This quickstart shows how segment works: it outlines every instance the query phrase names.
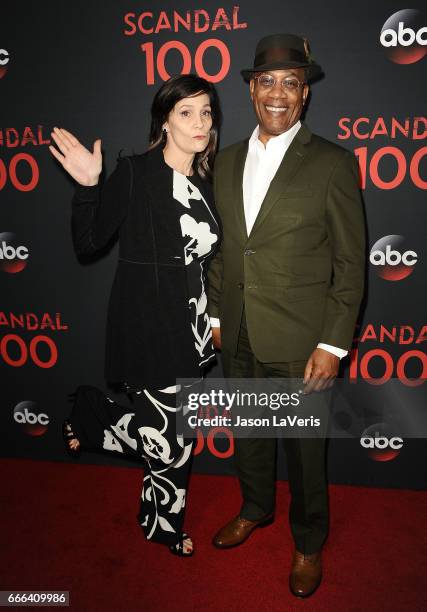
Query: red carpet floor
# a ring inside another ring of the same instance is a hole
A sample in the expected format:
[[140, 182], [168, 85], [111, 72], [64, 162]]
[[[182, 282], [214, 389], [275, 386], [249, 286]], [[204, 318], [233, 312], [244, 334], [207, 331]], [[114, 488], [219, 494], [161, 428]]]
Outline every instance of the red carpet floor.
[[405, 612], [427, 611], [427, 493], [423, 492], [340, 486], [330, 486], [331, 534], [324, 552], [324, 581], [315, 595], [307, 600], [296, 600], [288, 591], [288, 572], [293, 548], [287, 522], [288, 493], [287, 483], [279, 483], [276, 521], [272, 526], [256, 532], [243, 546], [227, 551], [216, 550], [210, 543], [211, 536], [239, 507], [239, 491], [235, 478], [193, 475], [188, 504], [186, 526], [195, 541], [197, 552], [191, 559], [174, 558], [165, 547], [146, 542], [135, 520], [141, 483], [141, 472], [137, 469], [22, 460], [4, 460], [0, 461], [2, 477], [1, 498], [1, 558], [0, 589], [69, 590], [72, 611], [205, 611], [268, 612], [318, 611], [361, 612], [382, 610]]

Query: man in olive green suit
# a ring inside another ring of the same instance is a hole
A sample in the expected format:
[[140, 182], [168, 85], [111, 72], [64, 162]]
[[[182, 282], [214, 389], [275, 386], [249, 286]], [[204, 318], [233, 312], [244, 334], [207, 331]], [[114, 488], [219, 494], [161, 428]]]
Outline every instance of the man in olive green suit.
[[[257, 46], [253, 68], [241, 72], [250, 83], [250, 94], [259, 124], [251, 137], [220, 152], [215, 163], [214, 185], [216, 204], [223, 225], [223, 243], [209, 270], [209, 312], [212, 320], [214, 344], [221, 349], [225, 376], [230, 378], [273, 377], [303, 378], [307, 394], [330, 388], [338, 372], [339, 360], [349, 352], [363, 291], [365, 234], [356, 160], [352, 154], [312, 133], [300, 120], [309, 90], [308, 82], [320, 74], [320, 67], [310, 58], [307, 40], [288, 34], [277, 34], [262, 39]], [[315, 591], [321, 580], [321, 549], [328, 533], [328, 503], [325, 467], [325, 439], [319, 438], [284, 438], [291, 495], [290, 522], [295, 548], [290, 577], [291, 593], [306, 598]], [[219, 549], [242, 544], [257, 527], [268, 524], [273, 518], [275, 490], [275, 461], [276, 441], [272, 439], [239, 439], [235, 438], [235, 459], [243, 500], [240, 512], [215, 535], [213, 542]]]

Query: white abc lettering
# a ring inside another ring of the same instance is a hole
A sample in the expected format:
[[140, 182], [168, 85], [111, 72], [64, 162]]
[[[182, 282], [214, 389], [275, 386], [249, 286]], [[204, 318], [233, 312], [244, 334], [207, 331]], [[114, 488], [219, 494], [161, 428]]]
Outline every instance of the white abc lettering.
[[9, 61], [10, 60], [8, 52], [4, 49], [0, 49], [0, 66], [2, 66], [6, 65]]
[[30, 412], [29, 412], [26, 408], [24, 412], [25, 414], [25, 422], [31, 424], [35, 424], [37, 421], [37, 417], [34, 413]]
[[387, 447], [389, 444], [389, 442], [387, 438], [382, 436], [377, 437], [376, 435], [375, 440], [375, 446], [380, 449], [382, 449], [387, 448]]
[[410, 266], [415, 264], [417, 261], [417, 253], [413, 251], [407, 251], [403, 253], [402, 258], [402, 262], [406, 265]]
[[4, 241], [2, 241], [0, 249], [0, 259], [5, 259], [12, 260], [16, 258], [23, 260], [28, 259], [29, 253], [28, 249], [24, 246], [19, 246], [15, 249], [13, 246], [9, 245]]
[[390, 439], [389, 443], [390, 447], [396, 450], [402, 448], [403, 444], [403, 439], [398, 437], [394, 437]]
[[405, 47], [411, 46], [415, 41], [420, 45], [424, 46], [427, 45], [427, 38], [424, 36], [427, 32], [427, 27], [422, 27], [416, 32], [411, 28], [405, 28], [403, 22], [399, 22], [397, 32], [391, 28], [386, 29], [381, 33], [380, 38], [381, 45], [385, 47], [397, 47], [399, 44]]
[[403, 46], [409, 46], [413, 44], [415, 40], [415, 33], [413, 29], [409, 28], [404, 28], [404, 23], [399, 21], [398, 28], [398, 39], [399, 43]]
[[401, 255], [398, 250], [392, 250], [391, 245], [386, 246], [385, 254], [383, 251], [379, 250], [372, 251], [370, 255], [370, 262], [376, 266], [388, 264], [388, 265], [393, 266], [399, 265], [401, 263], [408, 266], [414, 265], [417, 261], [417, 253], [413, 251], [409, 250], [405, 252]]
[[390, 265], [398, 265], [401, 261], [401, 255], [398, 251], [391, 249], [391, 245], [387, 245], [386, 250], [386, 262]]
[[36, 415], [35, 413], [29, 412], [27, 408], [25, 408], [23, 414], [22, 412], [18, 412], [14, 414], [14, 420], [22, 425], [27, 423], [33, 425], [37, 423], [44, 425], [49, 425], [49, 418], [47, 414], [43, 413]]
[[19, 259], [27, 259], [29, 255], [29, 252], [27, 248], [21, 245], [22, 246], [17, 247], [16, 250], [16, 255], [18, 258]]
[[379, 250], [375, 250], [370, 253], [370, 262], [374, 265], [384, 265], [385, 263], [385, 257], [383, 252]]
[[360, 443], [362, 447], [370, 449], [377, 448], [382, 450], [389, 447], [395, 450], [401, 449], [403, 445], [403, 439], [399, 437], [393, 437], [389, 440], [384, 436], [379, 436], [379, 432], [375, 432], [375, 437], [365, 437], [361, 438]]
[[387, 47], [396, 47], [397, 45], [397, 35], [396, 33], [393, 29], [389, 28], [381, 32], [380, 38], [380, 42], [382, 46]]

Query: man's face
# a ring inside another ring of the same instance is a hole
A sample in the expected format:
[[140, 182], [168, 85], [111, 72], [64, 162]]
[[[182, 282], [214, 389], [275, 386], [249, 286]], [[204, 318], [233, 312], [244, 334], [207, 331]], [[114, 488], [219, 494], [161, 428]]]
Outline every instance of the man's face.
[[257, 79], [251, 79], [250, 84], [250, 93], [256, 115], [259, 123], [260, 139], [264, 144], [272, 137], [280, 135], [290, 129], [300, 118], [309, 89], [307, 85], [300, 87], [295, 91], [291, 92], [282, 87], [281, 82], [288, 77], [296, 77], [301, 83], [305, 81], [303, 68], [293, 68], [285, 70], [274, 70], [255, 74], [256, 78], [262, 74], [267, 74], [273, 76], [276, 80], [275, 85], [269, 89], [262, 86]]

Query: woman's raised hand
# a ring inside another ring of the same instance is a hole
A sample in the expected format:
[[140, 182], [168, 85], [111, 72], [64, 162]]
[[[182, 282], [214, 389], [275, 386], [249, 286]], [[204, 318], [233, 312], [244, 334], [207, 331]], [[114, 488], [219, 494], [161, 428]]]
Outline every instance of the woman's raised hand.
[[102, 170], [101, 140], [99, 139], [94, 142], [92, 153], [87, 149], [69, 132], [63, 128], [59, 128], [55, 127], [51, 135], [59, 150], [59, 152], [53, 145], [49, 145], [49, 149], [55, 158], [61, 163], [63, 167], [71, 176], [75, 180], [80, 184], [86, 186], [93, 186], [97, 184]]

